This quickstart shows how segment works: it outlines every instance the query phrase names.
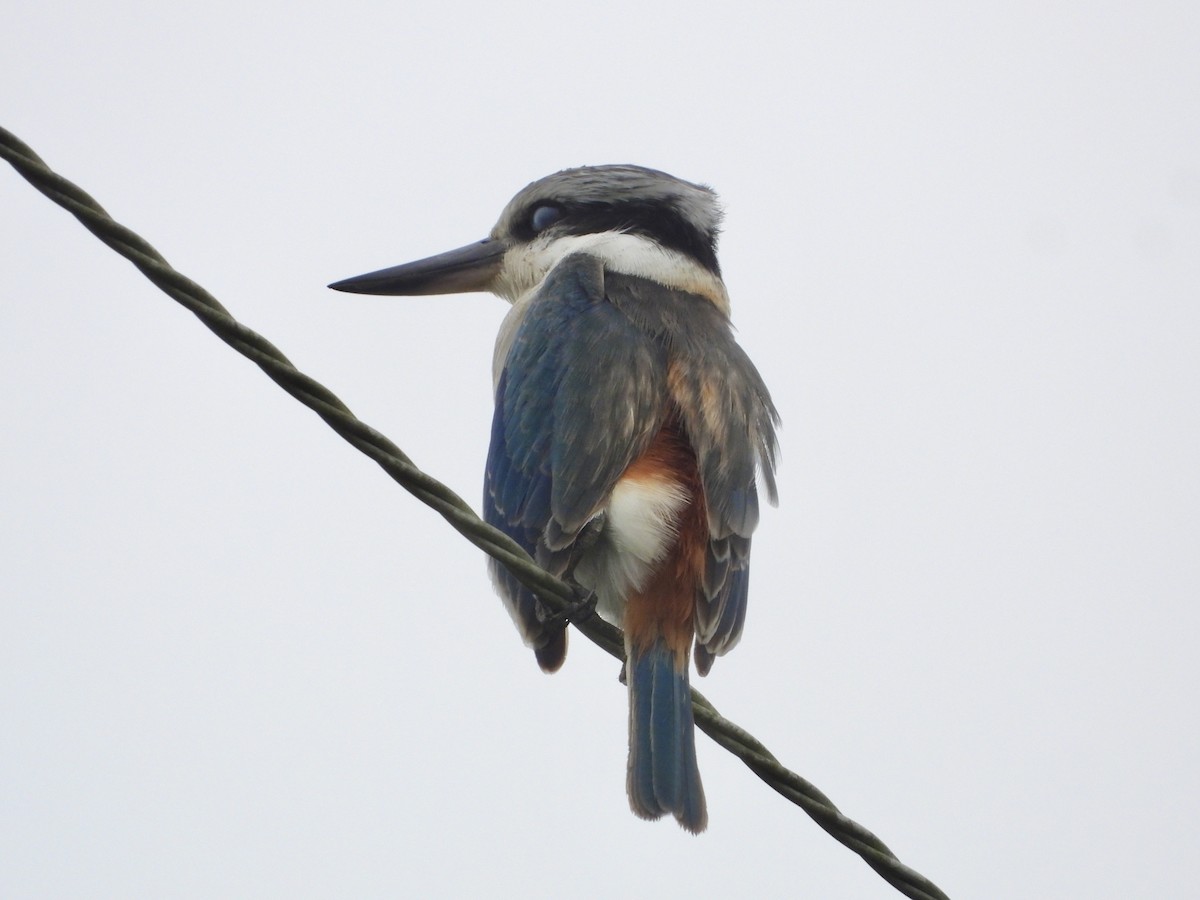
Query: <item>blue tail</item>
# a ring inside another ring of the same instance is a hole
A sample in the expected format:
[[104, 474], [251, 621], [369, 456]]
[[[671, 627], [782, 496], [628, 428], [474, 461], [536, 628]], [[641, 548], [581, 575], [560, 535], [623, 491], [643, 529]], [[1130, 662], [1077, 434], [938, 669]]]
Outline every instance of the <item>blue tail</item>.
[[630, 702], [630, 745], [627, 781], [628, 794], [632, 811], [642, 818], [654, 819], [672, 813], [683, 828], [694, 833], [703, 832], [707, 823], [706, 805], [696, 759], [694, 725], [689, 687], [686, 655], [678, 668], [675, 655], [659, 638], [649, 648], [629, 649], [627, 673]]

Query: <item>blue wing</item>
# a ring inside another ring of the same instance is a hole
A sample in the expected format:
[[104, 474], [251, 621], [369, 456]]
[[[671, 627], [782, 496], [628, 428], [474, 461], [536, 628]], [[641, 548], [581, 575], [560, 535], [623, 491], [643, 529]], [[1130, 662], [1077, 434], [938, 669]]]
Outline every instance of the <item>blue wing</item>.
[[695, 599], [695, 663], [701, 675], [708, 673], [715, 658], [731, 649], [739, 641], [746, 615], [751, 537], [759, 519], [756, 474], [761, 472], [771, 503], [777, 501], [774, 477], [778, 415], [758, 371], [735, 340], [726, 314], [707, 298], [676, 291], [637, 277], [608, 273], [605, 290], [610, 299], [644, 330], [669, 347], [668, 376], [670, 399], [679, 414], [695, 456], [704, 492], [710, 535], [703, 578]]
[[[667, 354], [665, 346], [641, 329], [605, 296], [603, 265], [593, 257], [578, 255], [560, 262], [539, 289], [521, 321], [499, 377], [484, 492], [485, 520], [511, 536], [548, 570], [561, 576], [572, 566], [576, 540], [602, 508], [621, 473], [644, 451], [663, 423], [667, 402]], [[543, 627], [545, 612], [534, 595], [500, 566], [492, 564], [493, 577], [527, 643], [534, 648], [541, 666], [549, 672], [560, 666], [566, 649], [564, 629]]]

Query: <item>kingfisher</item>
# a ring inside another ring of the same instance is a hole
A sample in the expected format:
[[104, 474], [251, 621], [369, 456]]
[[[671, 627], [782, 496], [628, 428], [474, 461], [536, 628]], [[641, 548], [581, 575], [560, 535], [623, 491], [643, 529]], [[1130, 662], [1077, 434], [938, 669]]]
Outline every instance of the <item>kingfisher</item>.
[[[628, 797], [633, 813], [648, 820], [670, 814], [690, 833], [705, 830], [708, 813], [697, 763], [689, 680], [689, 658], [701, 676], [739, 641], [745, 621], [751, 539], [759, 517], [758, 478], [774, 504], [777, 411], [756, 368], [733, 338], [728, 295], [715, 252], [723, 213], [711, 188], [632, 164], [565, 169], [529, 184], [508, 203], [488, 237], [456, 250], [336, 282], [330, 288], [360, 294], [421, 295], [490, 291], [512, 304], [499, 330], [493, 361], [494, 413], [485, 476], [484, 519], [518, 542], [542, 567], [575, 585], [603, 617], [624, 629], [629, 707]], [[548, 674], [562, 666], [567, 650], [566, 623], [493, 559], [491, 577], [525, 642]]]

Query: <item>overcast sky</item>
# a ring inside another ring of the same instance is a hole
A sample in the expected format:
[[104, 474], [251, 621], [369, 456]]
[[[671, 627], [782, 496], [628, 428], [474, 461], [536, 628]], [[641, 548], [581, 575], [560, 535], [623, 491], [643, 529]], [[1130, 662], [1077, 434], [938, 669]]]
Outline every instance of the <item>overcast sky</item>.
[[[700, 13], [697, 3], [20, 3], [0, 32], [0, 121], [440, 479], [477, 504], [489, 432], [491, 346], [506, 305], [494, 297], [372, 298], [330, 293], [327, 282], [480, 239], [511, 195], [532, 179], [571, 165], [634, 161], [714, 186], [728, 209], [721, 256], [741, 341], [763, 373], [784, 419], [779, 509], [766, 511], [755, 544], [750, 612], [742, 644], [697, 685], [724, 712], [955, 898], [1175, 897], [1193, 894], [1200, 718], [1200, 6], [1193, 3], [742, 4]], [[561, 673], [542, 676], [493, 594], [480, 553], [6, 166], [0, 167], [0, 375], [6, 394], [0, 453], [0, 895], [7, 897], [896, 897], [885, 881], [705, 737], [698, 744], [712, 824], [702, 837], [632, 817], [625, 798], [626, 700], [614, 661], [577, 636]]]

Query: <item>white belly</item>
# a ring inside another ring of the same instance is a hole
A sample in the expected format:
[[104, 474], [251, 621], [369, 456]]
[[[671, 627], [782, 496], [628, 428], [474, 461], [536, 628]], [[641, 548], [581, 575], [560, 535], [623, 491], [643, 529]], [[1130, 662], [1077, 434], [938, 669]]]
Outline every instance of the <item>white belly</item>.
[[677, 537], [679, 514], [691, 498], [683, 486], [666, 476], [636, 477], [625, 476], [615, 487], [602, 513], [605, 517], [603, 530], [596, 543], [584, 553], [574, 571], [574, 576], [580, 585], [596, 593], [598, 611], [603, 618], [619, 626], [622, 621], [626, 598], [645, 584], [657, 564], [667, 556]]

